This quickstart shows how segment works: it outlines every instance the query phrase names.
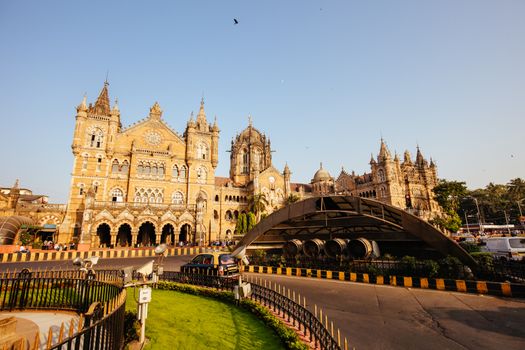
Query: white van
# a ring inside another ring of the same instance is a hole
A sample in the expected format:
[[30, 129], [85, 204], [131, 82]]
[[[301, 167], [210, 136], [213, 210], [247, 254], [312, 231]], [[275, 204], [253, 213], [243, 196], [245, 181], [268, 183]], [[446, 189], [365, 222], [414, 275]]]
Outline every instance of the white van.
[[484, 244], [484, 251], [489, 252], [493, 254], [494, 258], [508, 260], [514, 260], [518, 261], [524, 259], [525, 259], [525, 237], [496, 237], [492, 238], [488, 238], [483, 240]]

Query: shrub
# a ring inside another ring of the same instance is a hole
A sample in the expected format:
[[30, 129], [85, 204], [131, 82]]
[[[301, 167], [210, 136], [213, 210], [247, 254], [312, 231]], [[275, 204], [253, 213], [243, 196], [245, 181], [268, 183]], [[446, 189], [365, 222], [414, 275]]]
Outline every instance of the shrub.
[[140, 323], [137, 319], [137, 313], [134, 311], [129, 311], [129, 310], [125, 312], [124, 323], [124, 341], [126, 345], [133, 341], [139, 340], [140, 332], [140, 327], [141, 329]]
[[470, 242], [463, 241], [458, 244], [469, 253], [481, 252], [481, 248], [478, 244]]

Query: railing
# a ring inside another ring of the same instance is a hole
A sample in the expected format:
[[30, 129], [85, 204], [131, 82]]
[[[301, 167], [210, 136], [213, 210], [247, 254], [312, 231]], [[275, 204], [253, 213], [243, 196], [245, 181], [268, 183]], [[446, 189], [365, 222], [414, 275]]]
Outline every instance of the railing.
[[[67, 271], [41, 271], [33, 273], [25, 269], [16, 275], [12, 273], [3, 273], [0, 277], [0, 311], [27, 310], [53, 310], [74, 311], [80, 314], [80, 318], [77, 323], [73, 318], [69, 326], [69, 332], [65, 335], [65, 327], [62, 323], [59, 334], [55, 338], [51, 326], [44, 348], [51, 349], [120, 349], [123, 345], [123, 326], [125, 309], [126, 291], [122, 287], [121, 279], [119, 280], [118, 272], [100, 272], [99, 276], [93, 272]], [[40, 332], [36, 333], [34, 344], [37, 349], [40, 342]]]
[[[249, 280], [252, 287], [251, 299], [263, 305], [283, 319], [301, 331], [316, 348], [332, 350], [333, 349], [341, 349], [340, 333], [337, 330], [337, 341], [334, 333], [333, 322], [329, 328], [328, 321], [328, 316], [323, 321], [323, 315], [321, 309], [318, 318], [316, 306], [314, 313], [306, 308], [306, 300], [302, 305], [300, 294], [296, 300], [295, 292], [288, 290], [288, 295], [286, 295], [286, 289], [274, 284], [272, 290], [271, 283], [263, 282], [259, 280]], [[231, 290], [239, 284], [238, 276], [218, 277], [220, 276], [201, 274], [189, 274], [178, 272], [166, 271], [160, 276], [160, 280], [203, 286], [224, 290]]]

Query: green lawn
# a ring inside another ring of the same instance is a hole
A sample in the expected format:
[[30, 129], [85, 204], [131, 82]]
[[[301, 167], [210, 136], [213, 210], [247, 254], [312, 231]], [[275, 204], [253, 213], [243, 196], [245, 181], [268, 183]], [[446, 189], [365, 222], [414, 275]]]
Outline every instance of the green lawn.
[[[201, 349], [218, 349], [223, 350], [232, 349], [285, 349], [275, 333], [249, 312], [229, 304], [209, 298], [166, 290], [153, 290], [152, 300], [149, 305], [148, 318], [146, 324], [146, 336], [150, 341], [146, 349], [169, 349], [173, 350], [184, 349], [196, 350]], [[133, 300], [133, 289], [129, 288], [128, 292], [127, 309], [136, 310], [136, 304]]]

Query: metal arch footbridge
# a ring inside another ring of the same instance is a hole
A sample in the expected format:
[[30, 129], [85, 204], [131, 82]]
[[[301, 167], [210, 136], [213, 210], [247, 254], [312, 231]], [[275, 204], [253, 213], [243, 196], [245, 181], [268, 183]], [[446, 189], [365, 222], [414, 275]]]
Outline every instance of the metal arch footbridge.
[[318, 239], [329, 240], [337, 238], [350, 239], [363, 238], [376, 241], [381, 249], [381, 253], [389, 253], [395, 255], [408, 255], [434, 257], [443, 257], [450, 255], [457, 257], [462, 263], [476, 269], [478, 264], [468, 253], [455, 242], [429, 223], [402, 209], [374, 200], [351, 196], [326, 196], [309, 198], [289, 205], [273, 213], [262, 220], [242, 238], [237, 247], [249, 247], [249, 249], [270, 248], [282, 248], [285, 243], [293, 239], [305, 240]]

